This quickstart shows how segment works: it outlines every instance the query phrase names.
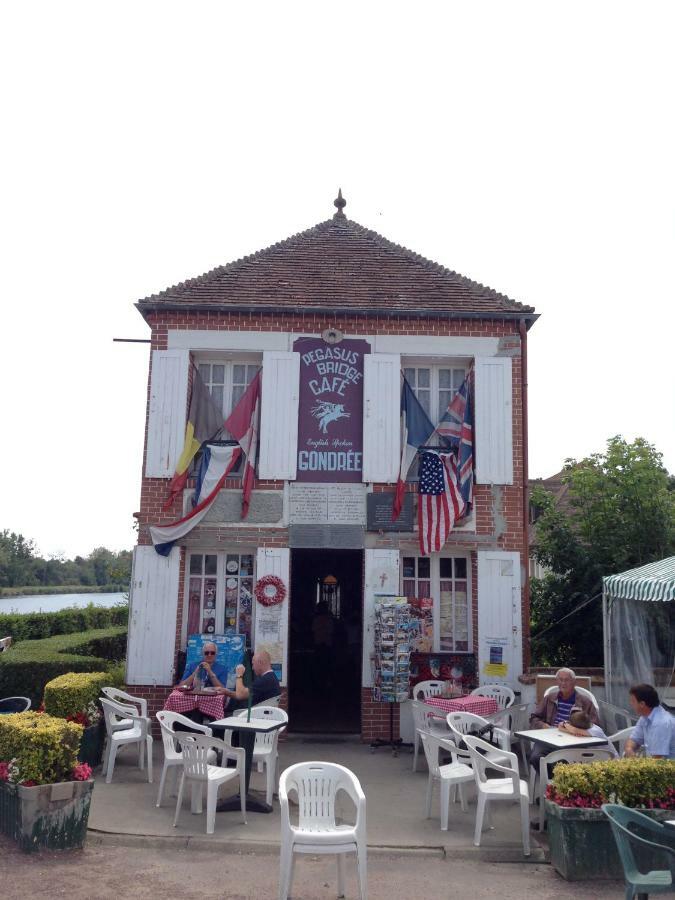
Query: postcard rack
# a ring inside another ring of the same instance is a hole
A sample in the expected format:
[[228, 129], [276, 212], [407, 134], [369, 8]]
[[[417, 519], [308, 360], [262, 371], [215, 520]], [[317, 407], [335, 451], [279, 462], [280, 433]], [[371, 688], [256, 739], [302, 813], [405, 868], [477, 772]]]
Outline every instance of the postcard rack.
[[371, 743], [371, 750], [383, 746], [390, 746], [394, 755], [398, 755], [398, 751], [403, 744], [401, 738], [394, 738], [394, 705], [409, 700], [411, 639], [411, 629], [415, 623], [411, 616], [411, 609], [406, 597], [377, 594], [374, 599], [374, 651], [372, 659], [373, 667], [373, 701], [389, 703], [389, 740], [377, 739]]

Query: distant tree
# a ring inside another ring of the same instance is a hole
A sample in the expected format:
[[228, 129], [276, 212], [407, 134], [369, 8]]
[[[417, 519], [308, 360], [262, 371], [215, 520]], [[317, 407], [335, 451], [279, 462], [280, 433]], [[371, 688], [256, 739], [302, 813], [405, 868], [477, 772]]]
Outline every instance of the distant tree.
[[548, 571], [542, 579], [531, 579], [532, 658], [535, 665], [603, 665], [601, 592], [603, 577], [667, 557], [675, 552], [675, 493], [672, 489], [672, 478], [662, 466], [662, 454], [641, 437], [630, 444], [618, 435], [609, 439], [606, 450], [579, 461], [568, 459], [565, 464], [565, 476], [571, 508], [565, 511], [556, 506], [553, 496], [541, 488], [536, 488], [531, 499], [540, 512], [536, 525], [535, 559]]
[[0, 585], [7, 586], [27, 585], [37, 583], [37, 579], [34, 570], [35, 544], [31, 541], [26, 539], [23, 535], [15, 533], [6, 529], [0, 532]]

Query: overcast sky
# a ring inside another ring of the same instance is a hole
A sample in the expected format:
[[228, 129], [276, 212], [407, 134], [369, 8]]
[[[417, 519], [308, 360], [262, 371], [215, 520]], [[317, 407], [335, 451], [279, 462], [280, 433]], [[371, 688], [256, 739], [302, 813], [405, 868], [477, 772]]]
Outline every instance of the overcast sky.
[[565, 458], [602, 450], [609, 435], [643, 436], [663, 451], [669, 471], [675, 471], [673, 348], [673, 254], [675, 183], [673, 6], [670, 2], [471, 3], [176, 3], [6, 2], [0, 11], [2, 320], [0, 366], [2, 402], [0, 525], [33, 537], [42, 553], [87, 554], [97, 545], [129, 549], [135, 541], [131, 514], [138, 509], [148, 356], [147, 345], [113, 344], [112, 337], [148, 337], [148, 330], [133, 304], [137, 299], [275, 242], [331, 216], [338, 185], [344, 190], [347, 216], [463, 274], [535, 307], [542, 316], [530, 332], [530, 475], [547, 476], [559, 470]]

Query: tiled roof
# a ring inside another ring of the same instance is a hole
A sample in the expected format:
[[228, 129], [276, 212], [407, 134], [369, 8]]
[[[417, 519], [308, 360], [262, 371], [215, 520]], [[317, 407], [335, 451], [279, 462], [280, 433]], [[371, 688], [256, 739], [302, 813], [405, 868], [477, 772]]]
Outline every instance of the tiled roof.
[[142, 313], [160, 309], [250, 309], [259, 310], [333, 309], [364, 313], [415, 314], [447, 314], [460, 316], [515, 317], [535, 318], [534, 309], [473, 281], [394, 243], [338, 213], [334, 217], [272, 246], [140, 300], [137, 305]]

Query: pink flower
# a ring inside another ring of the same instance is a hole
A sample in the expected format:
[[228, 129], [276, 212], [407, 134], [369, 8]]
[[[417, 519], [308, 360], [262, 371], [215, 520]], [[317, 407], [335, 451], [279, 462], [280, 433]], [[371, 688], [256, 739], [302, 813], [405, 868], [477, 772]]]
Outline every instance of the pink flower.
[[0, 764], [0, 782], [9, 782], [9, 763], [2, 761]]
[[73, 780], [82, 781], [88, 780], [92, 774], [92, 768], [86, 763], [80, 763], [73, 768], [71, 775]]

